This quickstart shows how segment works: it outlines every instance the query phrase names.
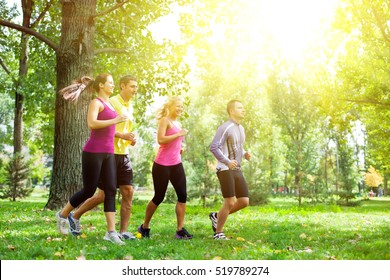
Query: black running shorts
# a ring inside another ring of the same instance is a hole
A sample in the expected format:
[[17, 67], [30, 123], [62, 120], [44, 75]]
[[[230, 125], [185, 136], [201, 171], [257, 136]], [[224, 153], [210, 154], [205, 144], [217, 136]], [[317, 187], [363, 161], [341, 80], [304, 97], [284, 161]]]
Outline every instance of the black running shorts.
[[241, 170], [225, 170], [223, 171], [218, 171], [217, 174], [221, 187], [222, 194], [224, 198], [234, 197], [238, 198], [243, 197], [248, 197], [248, 188], [245, 179]]

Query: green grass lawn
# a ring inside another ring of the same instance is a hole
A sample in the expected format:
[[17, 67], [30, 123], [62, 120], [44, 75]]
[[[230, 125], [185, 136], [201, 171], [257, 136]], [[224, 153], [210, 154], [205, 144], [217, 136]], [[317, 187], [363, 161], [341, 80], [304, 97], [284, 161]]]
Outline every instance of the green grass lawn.
[[[178, 240], [174, 238], [176, 223], [174, 212], [174, 204], [163, 203], [158, 209], [151, 223], [151, 238], [128, 241], [125, 246], [118, 246], [103, 240], [105, 229], [105, 218], [101, 207], [84, 215], [81, 220], [83, 235], [78, 237], [64, 236], [57, 232], [55, 211], [43, 210], [47, 198], [45, 194], [35, 193], [32, 197], [22, 202], [0, 201], [1, 240], [0, 255], [1, 260], [73, 260], [77, 259], [98, 260], [207, 260], [211, 259], [236, 260], [390, 260], [390, 198], [371, 199], [356, 207], [343, 207], [334, 205], [298, 206], [294, 199], [274, 199], [266, 206], [251, 206], [230, 216], [225, 227], [225, 233], [232, 239], [228, 241], [213, 241], [211, 224], [208, 218], [209, 211], [218, 210], [219, 204], [213, 208], [203, 208], [197, 205], [187, 204], [186, 227], [195, 237], [191, 240]], [[147, 200], [135, 200], [129, 229], [135, 234], [138, 226], [142, 223]]]

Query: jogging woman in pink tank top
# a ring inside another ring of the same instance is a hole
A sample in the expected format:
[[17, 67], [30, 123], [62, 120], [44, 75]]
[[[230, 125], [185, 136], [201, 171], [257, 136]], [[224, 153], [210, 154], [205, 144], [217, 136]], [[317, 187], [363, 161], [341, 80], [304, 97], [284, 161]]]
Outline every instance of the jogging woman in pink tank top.
[[90, 136], [83, 149], [82, 158], [82, 166], [83, 188], [72, 196], [64, 208], [56, 214], [59, 231], [64, 234], [68, 234], [68, 227], [73, 235], [79, 235], [81, 232], [79, 220], [73, 219], [71, 211], [76, 208], [89, 198], [93, 196], [97, 188], [99, 179], [101, 179], [105, 188], [104, 210], [107, 223], [107, 232], [104, 239], [123, 246], [125, 243], [121, 241], [115, 229], [115, 218], [116, 206], [115, 202], [116, 188], [116, 166], [114, 154], [114, 143], [115, 125], [128, 119], [125, 115], [118, 115], [110, 103], [109, 98], [114, 89], [114, 84], [112, 76], [108, 74], [100, 74], [94, 79], [88, 77], [84, 77], [60, 91], [64, 98], [70, 100], [77, 100], [81, 92], [92, 87], [97, 93], [97, 98], [92, 100], [89, 105], [87, 119], [88, 126], [91, 131]]
[[169, 181], [173, 185], [178, 199], [176, 206], [177, 228], [175, 237], [179, 239], [191, 239], [192, 235], [184, 228], [184, 219], [186, 207], [187, 192], [186, 191], [186, 178], [181, 159], [181, 147], [184, 136], [187, 134], [187, 130], [182, 128], [181, 124], [176, 120], [183, 113], [183, 103], [181, 99], [177, 97], [172, 97], [161, 107], [157, 113], [158, 126], [157, 139], [160, 145], [152, 167], [152, 174], [155, 194], [151, 201], [148, 203], [143, 224], [139, 226], [138, 230], [142, 237], [150, 238], [150, 222], [158, 206], [164, 199]]

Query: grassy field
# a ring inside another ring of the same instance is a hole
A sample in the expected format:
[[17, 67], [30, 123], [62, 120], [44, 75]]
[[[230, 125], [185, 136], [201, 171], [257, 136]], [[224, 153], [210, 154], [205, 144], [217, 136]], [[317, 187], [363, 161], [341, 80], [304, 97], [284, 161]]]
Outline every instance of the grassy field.
[[[117, 246], [101, 239], [105, 232], [105, 221], [102, 209], [89, 212], [81, 220], [83, 235], [78, 237], [64, 236], [57, 232], [55, 215], [55, 211], [43, 210], [47, 198], [45, 193], [35, 193], [32, 197], [22, 202], [0, 201], [0, 243], [0, 260], [74, 260], [78, 259], [99, 260], [219, 260], [390, 260], [390, 198], [374, 198], [363, 202], [358, 207], [343, 207], [335, 205], [298, 206], [294, 199], [274, 199], [266, 206], [252, 206], [230, 216], [225, 228], [225, 233], [232, 239], [228, 241], [213, 241], [211, 225], [208, 216], [209, 212], [218, 209], [219, 205], [212, 209], [189, 204], [187, 207], [186, 228], [195, 235], [193, 240], [178, 240], [174, 239], [176, 221], [174, 213], [174, 204], [162, 203], [152, 221], [151, 238], [130, 241], [124, 246]], [[129, 228], [135, 235], [137, 228], [142, 221], [147, 201], [137, 199], [134, 204]]]

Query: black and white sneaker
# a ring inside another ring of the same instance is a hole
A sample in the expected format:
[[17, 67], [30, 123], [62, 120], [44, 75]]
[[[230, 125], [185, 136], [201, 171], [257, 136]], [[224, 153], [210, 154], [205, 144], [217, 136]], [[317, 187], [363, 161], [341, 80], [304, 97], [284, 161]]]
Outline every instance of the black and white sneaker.
[[81, 235], [81, 232], [80, 221], [74, 218], [73, 217], [71, 212], [68, 217], [69, 225], [70, 232], [75, 236]]
[[214, 236], [214, 240], [229, 240], [229, 238], [225, 236], [226, 235], [222, 232], [218, 233], [215, 233]]
[[215, 234], [216, 231], [217, 223], [218, 220], [217, 217], [217, 212], [211, 212], [209, 215], [209, 217], [211, 221], [212, 225], [212, 228]]

